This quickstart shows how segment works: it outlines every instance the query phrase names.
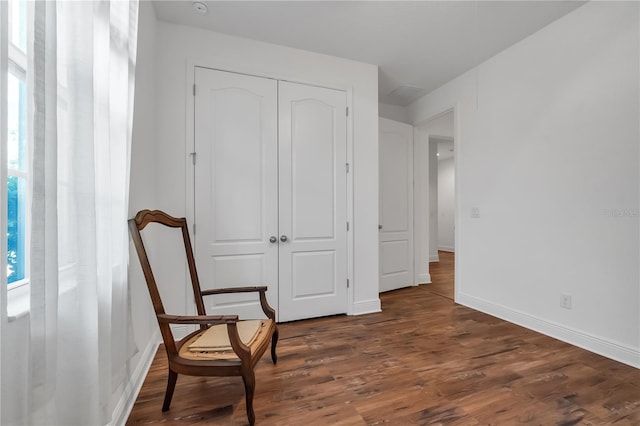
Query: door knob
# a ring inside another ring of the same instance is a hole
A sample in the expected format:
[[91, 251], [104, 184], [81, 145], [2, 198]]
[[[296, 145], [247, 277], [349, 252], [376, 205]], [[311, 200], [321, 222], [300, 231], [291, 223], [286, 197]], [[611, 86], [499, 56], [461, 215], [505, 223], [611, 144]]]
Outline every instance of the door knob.
[[280, 241], [282, 242], [286, 242], [287, 240], [287, 236], [285, 235], [281, 235], [280, 237]]
[[271, 236], [269, 240], [271, 244], [272, 243], [276, 243], [277, 241], [277, 240], [276, 236]]

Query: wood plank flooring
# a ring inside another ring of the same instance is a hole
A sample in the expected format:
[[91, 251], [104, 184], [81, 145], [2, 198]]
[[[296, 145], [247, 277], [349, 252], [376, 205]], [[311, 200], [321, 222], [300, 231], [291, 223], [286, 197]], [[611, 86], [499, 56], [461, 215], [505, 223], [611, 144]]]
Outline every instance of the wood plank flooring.
[[[429, 284], [381, 294], [383, 312], [356, 317], [340, 316], [280, 324], [279, 363], [274, 367], [266, 355], [256, 369], [255, 409], [257, 425], [530, 425], [640, 425], [640, 370], [619, 363], [456, 304], [443, 295], [444, 285], [432, 292]], [[243, 386], [240, 378], [199, 378], [179, 376], [171, 410], [165, 413], [160, 412], [166, 381], [166, 356], [160, 347], [127, 424], [247, 425]], [[449, 275], [451, 289], [453, 273], [451, 268]]]
[[429, 271], [432, 281], [428, 286], [429, 291], [438, 294], [451, 300], [454, 300], [454, 276], [455, 256], [453, 252], [438, 251], [439, 262], [429, 262]]

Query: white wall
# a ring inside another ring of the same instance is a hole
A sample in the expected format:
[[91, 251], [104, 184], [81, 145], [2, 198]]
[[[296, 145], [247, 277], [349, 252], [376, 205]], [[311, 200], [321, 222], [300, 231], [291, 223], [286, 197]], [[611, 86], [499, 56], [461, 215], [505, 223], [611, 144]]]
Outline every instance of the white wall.
[[[191, 124], [187, 122], [188, 102], [192, 102], [190, 82], [194, 71], [188, 64], [197, 65], [347, 90], [352, 92], [351, 116], [353, 125], [349, 127], [353, 142], [352, 176], [353, 180], [353, 193], [354, 273], [351, 279], [353, 295], [349, 312], [360, 313], [378, 311], [380, 307], [378, 293], [378, 118], [377, 70], [375, 66], [304, 51], [167, 23], [159, 22], [156, 41], [158, 46], [156, 98], [157, 102], [157, 124], [156, 165], [162, 172], [157, 174], [157, 206], [177, 216], [189, 215], [190, 210], [187, 204], [188, 160], [187, 137]], [[169, 283], [184, 283], [186, 276], [184, 266], [171, 261], [181, 255], [182, 247], [166, 247], [163, 269], [159, 272]], [[170, 290], [175, 303], [185, 307], [190, 299], [182, 286]]]
[[[415, 102], [409, 108], [413, 123], [418, 123], [456, 105], [456, 151], [458, 223], [456, 301], [635, 366], [640, 366], [640, 272], [638, 267], [640, 226], [639, 119], [639, 14], [637, 2], [590, 2], [480, 65], [477, 72], [471, 71]], [[560, 308], [560, 293], [573, 295], [573, 309]], [[469, 218], [472, 207], [480, 208], [480, 219]]]
[[379, 116], [391, 120], [398, 121], [404, 123], [411, 124], [410, 119], [407, 108], [400, 106], [387, 104], [383, 103], [379, 103], [378, 110], [379, 108]]
[[437, 194], [438, 199], [437, 206], [438, 218], [437, 225], [438, 229], [437, 236], [438, 240], [437, 249], [451, 252], [455, 251], [454, 232], [455, 206], [455, 183], [454, 158], [443, 159], [438, 161]]
[[[454, 111], [448, 111], [439, 115], [425, 123], [420, 123], [421, 127], [432, 137], [454, 138]], [[413, 110], [408, 108], [407, 114], [411, 116]]]
[[9, 345], [5, 345], [1, 348], [3, 361], [2, 366], [2, 389], [11, 389], [11, 392], [3, 391], [0, 396], [2, 400], [2, 408], [0, 420], [0, 424], [5, 425], [22, 424], [27, 417], [29, 408], [29, 383], [30, 379], [29, 368], [29, 337], [30, 329], [29, 316], [28, 314], [6, 324], [3, 330], [3, 341], [12, 343]]

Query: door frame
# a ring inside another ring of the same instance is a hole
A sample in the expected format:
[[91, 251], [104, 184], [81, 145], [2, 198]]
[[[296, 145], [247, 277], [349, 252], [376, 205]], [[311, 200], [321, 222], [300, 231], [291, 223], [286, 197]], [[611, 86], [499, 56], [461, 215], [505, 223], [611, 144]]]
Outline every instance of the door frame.
[[[454, 209], [454, 237], [455, 253], [454, 276], [454, 302], [458, 302], [460, 298], [460, 288], [459, 273], [464, 257], [461, 252], [459, 243], [461, 227], [460, 223], [461, 215], [460, 188], [460, 171], [461, 161], [459, 156], [461, 143], [459, 124], [460, 103], [456, 102], [443, 108], [426, 118], [421, 120], [414, 124], [414, 232], [415, 278], [417, 283], [432, 283], [429, 271], [429, 230], [430, 224], [429, 209], [424, 209], [424, 199], [429, 207], [429, 161], [428, 156], [429, 136], [439, 136], [435, 134], [429, 134], [421, 129], [429, 122], [449, 112], [453, 112], [454, 121], [453, 126], [453, 137], [455, 149], [454, 164], [455, 194]], [[422, 158], [415, 153], [427, 152], [427, 158]], [[426, 225], [426, 241], [424, 241], [425, 233], [423, 229]]]
[[[195, 71], [196, 67], [257, 77], [302, 84], [346, 92], [346, 104], [349, 112], [346, 118], [346, 150], [347, 162], [350, 166], [346, 184], [346, 215], [350, 226], [347, 232], [347, 277], [349, 284], [347, 291], [347, 315], [354, 315], [354, 233], [355, 225], [353, 220], [354, 216], [353, 172], [354, 168], [353, 156], [353, 87], [331, 87], [313, 82], [302, 80], [298, 80], [266, 70], [246, 69], [241, 65], [227, 61], [224, 65], [206, 62], [201, 59], [187, 58], [185, 65], [185, 117], [187, 125], [185, 127], [185, 155], [184, 162], [186, 179], [185, 198], [185, 210], [188, 223], [190, 236], [195, 245], [195, 235], [193, 227], [195, 215], [195, 172], [192, 153], [195, 152], [195, 103], [194, 99]], [[185, 311], [195, 313], [193, 294], [189, 286], [185, 286]], [[185, 269], [185, 282], [189, 279], [188, 273]]]

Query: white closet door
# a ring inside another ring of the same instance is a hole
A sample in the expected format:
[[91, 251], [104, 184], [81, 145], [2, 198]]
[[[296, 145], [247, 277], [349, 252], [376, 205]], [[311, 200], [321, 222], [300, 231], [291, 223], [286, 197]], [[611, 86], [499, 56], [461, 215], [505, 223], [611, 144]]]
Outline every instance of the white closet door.
[[380, 281], [379, 288], [382, 292], [413, 285], [413, 129], [410, 125], [381, 118], [379, 124], [380, 197], [379, 221], [382, 226], [380, 230], [380, 246], [379, 250], [380, 262]]
[[[277, 102], [277, 81], [268, 79], [196, 67], [195, 74], [196, 89], [195, 106], [195, 150], [197, 157], [195, 168], [195, 252], [200, 281], [202, 289], [264, 285], [269, 287], [267, 294], [269, 303], [278, 309], [278, 244], [270, 242], [270, 237], [278, 235], [278, 201]], [[242, 318], [260, 318], [264, 316], [259, 306], [257, 293], [220, 296], [206, 296], [205, 305], [209, 314], [240, 314]]]
[[280, 240], [279, 277], [280, 286], [279, 291], [280, 321], [286, 321], [343, 313], [347, 312], [346, 165], [346, 94], [341, 91], [285, 82], [279, 82], [279, 208]]

